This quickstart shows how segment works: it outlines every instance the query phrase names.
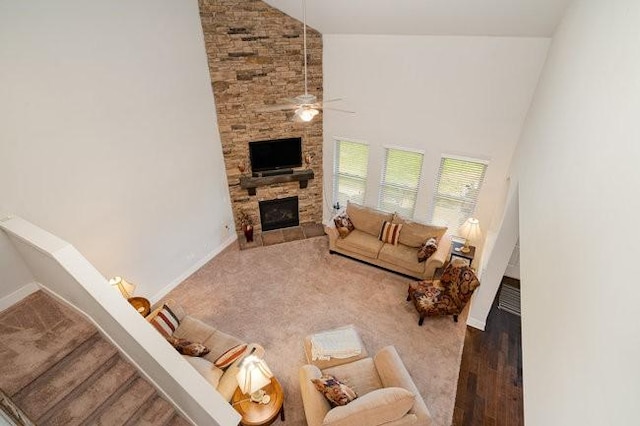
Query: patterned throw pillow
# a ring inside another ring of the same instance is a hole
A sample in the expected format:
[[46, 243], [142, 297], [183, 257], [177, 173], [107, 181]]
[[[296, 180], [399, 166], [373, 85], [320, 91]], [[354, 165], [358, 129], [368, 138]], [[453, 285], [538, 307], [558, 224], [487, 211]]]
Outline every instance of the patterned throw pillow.
[[224, 369], [228, 367], [232, 364], [239, 358], [243, 356], [247, 350], [247, 344], [239, 344], [227, 350], [214, 361], [214, 365], [220, 369]]
[[384, 220], [382, 228], [380, 233], [379, 240], [385, 243], [389, 243], [394, 245], [398, 244], [399, 235], [403, 225], [401, 224], [394, 224]]
[[172, 335], [180, 324], [180, 321], [170, 308], [165, 304], [155, 317], [150, 321], [153, 326], [164, 336], [167, 337]]
[[337, 229], [339, 233], [341, 238], [345, 238], [349, 233], [355, 229], [354, 225], [346, 213], [343, 213], [338, 216], [334, 218], [334, 222]]
[[343, 406], [357, 398], [356, 393], [349, 387], [331, 375], [324, 375], [319, 379], [311, 379], [318, 391], [322, 392], [329, 402], [334, 406]]
[[417, 252], [418, 262], [424, 262], [432, 255], [438, 250], [438, 245], [435, 237], [430, 238], [424, 243], [422, 245]]
[[211, 350], [204, 345], [200, 343], [194, 343], [186, 339], [176, 338], [172, 336], [168, 336], [167, 339], [178, 352], [185, 355], [196, 357], [201, 357], [209, 353]]

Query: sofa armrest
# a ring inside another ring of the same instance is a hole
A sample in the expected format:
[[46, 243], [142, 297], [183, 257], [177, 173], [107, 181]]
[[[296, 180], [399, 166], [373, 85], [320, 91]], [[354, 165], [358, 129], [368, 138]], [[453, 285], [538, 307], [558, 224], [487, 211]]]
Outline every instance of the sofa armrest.
[[308, 426], [321, 426], [327, 413], [330, 411], [331, 407], [329, 403], [322, 393], [317, 390], [311, 380], [322, 376], [320, 369], [312, 365], [303, 365], [299, 371], [299, 380], [303, 404]]
[[432, 419], [429, 411], [419, 391], [397, 352], [394, 346], [386, 346], [379, 351], [374, 357], [374, 362], [379, 376], [384, 387], [398, 387], [403, 388], [411, 392], [415, 395], [415, 401], [413, 407], [409, 412], [415, 414], [419, 420], [419, 424], [427, 426], [432, 425]]
[[425, 263], [425, 271], [429, 270], [435, 272], [435, 269], [442, 267], [446, 262], [450, 252], [451, 244], [451, 240], [449, 236], [445, 235], [441, 240], [438, 245], [438, 249], [433, 255], [429, 257]]
[[330, 224], [324, 225], [324, 227], [325, 233], [329, 236], [330, 248], [331, 248], [335, 247], [335, 243], [339, 237], [339, 234], [332, 217], [329, 223]]

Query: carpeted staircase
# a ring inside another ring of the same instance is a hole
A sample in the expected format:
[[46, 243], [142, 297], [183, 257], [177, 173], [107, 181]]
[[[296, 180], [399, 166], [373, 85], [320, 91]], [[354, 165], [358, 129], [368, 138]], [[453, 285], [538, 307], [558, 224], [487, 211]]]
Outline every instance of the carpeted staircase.
[[44, 293], [40, 290], [0, 314], [0, 387], [23, 412], [37, 425], [82, 425], [86, 424], [109, 425], [190, 425], [156, 391], [85, 318]]

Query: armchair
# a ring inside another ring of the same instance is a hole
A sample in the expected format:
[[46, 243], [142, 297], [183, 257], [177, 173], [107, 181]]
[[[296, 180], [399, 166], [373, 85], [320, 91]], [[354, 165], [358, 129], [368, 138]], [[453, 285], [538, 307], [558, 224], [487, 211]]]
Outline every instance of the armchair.
[[425, 316], [432, 316], [453, 315], [453, 319], [457, 323], [458, 316], [470, 299], [473, 292], [480, 284], [473, 270], [461, 260], [454, 260], [448, 264], [439, 280], [413, 282], [409, 284], [407, 302], [412, 300], [420, 316], [418, 324], [422, 326]]
[[[412, 425], [428, 426], [432, 425], [431, 415], [420, 393], [394, 346], [383, 347], [373, 358], [366, 358], [321, 370], [314, 365], [303, 365], [299, 372], [299, 376], [303, 405], [308, 426], [375, 426], [384, 424], [390, 426]], [[324, 374], [330, 374], [346, 382], [357, 393], [358, 398], [344, 406], [332, 407], [327, 400], [315, 387], [311, 380], [320, 377]]]

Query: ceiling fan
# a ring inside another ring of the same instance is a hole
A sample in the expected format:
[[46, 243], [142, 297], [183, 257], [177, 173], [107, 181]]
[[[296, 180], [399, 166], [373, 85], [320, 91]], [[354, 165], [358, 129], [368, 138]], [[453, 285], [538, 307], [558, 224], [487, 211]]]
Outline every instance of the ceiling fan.
[[318, 101], [316, 96], [308, 93], [307, 57], [306, 4], [306, 0], [302, 0], [303, 10], [303, 24], [304, 64], [304, 85], [305, 93], [292, 98], [285, 98], [281, 100], [282, 104], [267, 106], [258, 109], [258, 112], [270, 112], [288, 110], [294, 110], [294, 121], [301, 122], [309, 122], [317, 115], [321, 109], [327, 109], [349, 113], [355, 112], [340, 109], [324, 107], [324, 104], [341, 101], [341, 98], [332, 99], [322, 102]]

